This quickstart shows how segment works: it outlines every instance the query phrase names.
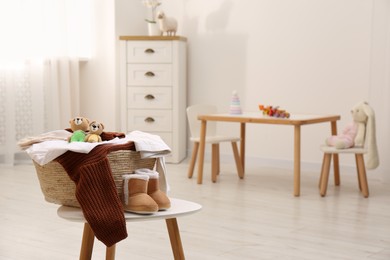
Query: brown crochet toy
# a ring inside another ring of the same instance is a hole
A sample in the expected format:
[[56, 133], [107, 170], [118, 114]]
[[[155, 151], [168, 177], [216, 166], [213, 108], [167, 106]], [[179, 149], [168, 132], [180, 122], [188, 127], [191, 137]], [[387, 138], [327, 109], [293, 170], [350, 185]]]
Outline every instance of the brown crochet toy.
[[105, 126], [101, 123], [94, 121], [89, 124], [89, 132], [85, 137], [84, 141], [87, 142], [93, 143], [98, 142], [102, 142], [102, 139], [100, 135], [102, 134], [104, 127]]

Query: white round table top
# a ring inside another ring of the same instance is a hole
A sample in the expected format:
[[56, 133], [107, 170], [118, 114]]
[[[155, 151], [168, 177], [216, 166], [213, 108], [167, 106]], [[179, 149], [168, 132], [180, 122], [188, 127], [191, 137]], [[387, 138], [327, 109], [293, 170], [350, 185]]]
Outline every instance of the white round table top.
[[[193, 202], [174, 198], [170, 198], [171, 204], [171, 208], [167, 210], [163, 211], [159, 211], [155, 213], [147, 215], [137, 214], [126, 212], [124, 214], [126, 222], [133, 222], [153, 220], [160, 219], [165, 219], [174, 218], [195, 213], [203, 207], [201, 205]], [[58, 216], [67, 220], [75, 222], [86, 222], [81, 208], [72, 207], [64, 206], [60, 206], [57, 211]]]

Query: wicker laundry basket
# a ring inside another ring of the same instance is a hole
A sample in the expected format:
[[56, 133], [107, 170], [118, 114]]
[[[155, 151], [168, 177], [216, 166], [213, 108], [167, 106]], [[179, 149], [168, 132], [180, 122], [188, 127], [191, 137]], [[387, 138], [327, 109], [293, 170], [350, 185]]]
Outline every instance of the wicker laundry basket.
[[[76, 207], [80, 207], [80, 206], [75, 196], [75, 183], [70, 178], [60, 163], [54, 161], [42, 166], [33, 161], [38, 177], [42, 191], [46, 201], [57, 204]], [[115, 183], [119, 197], [121, 196], [123, 189], [123, 182], [122, 175], [130, 173], [137, 169], [144, 168], [153, 169], [156, 159], [152, 158], [141, 159], [139, 152], [128, 150], [120, 150], [118, 151], [110, 152], [107, 156]]]

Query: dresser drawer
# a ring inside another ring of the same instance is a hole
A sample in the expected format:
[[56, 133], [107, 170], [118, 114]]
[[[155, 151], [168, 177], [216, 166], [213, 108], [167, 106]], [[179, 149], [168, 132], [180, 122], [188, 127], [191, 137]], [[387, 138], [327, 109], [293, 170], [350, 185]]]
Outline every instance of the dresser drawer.
[[155, 132], [157, 131], [168, 132], [172, 131], [172, 111], [168, 110], [164, 111], [165, 110], [129, 110], [128, 115], [128, 131], [137, 130], [148, 132]]
[[172, 109], [172, 87], [127, 87], [127, 100], [128, 108], [134, 108], [155, 109]]
[[167, 41], [128, 41], [127, 44], [127, 62], [134, 63], [172, 63], [172, 46], [171, 42]]
[[168, 64], [127, 64], [127, 84], [131, 86], [148, 86], [165, 85], [169, 86], [172, 85], [172, 66]]

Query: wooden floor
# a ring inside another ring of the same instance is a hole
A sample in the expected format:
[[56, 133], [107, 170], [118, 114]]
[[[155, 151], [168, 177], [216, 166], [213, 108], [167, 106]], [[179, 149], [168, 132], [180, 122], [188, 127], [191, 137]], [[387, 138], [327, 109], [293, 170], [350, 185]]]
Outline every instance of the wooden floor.
[[[222, 171], [217, 183], [210, 183], [210, 165], [206, 165], [203, 185], [196, 184], [196, 177], [190, 180], [186, 177], [188, 163], [175, 165], [168, 164], [168, 176], [171, 187], [170, 196], [193, 201], [203, 205], [203, 209], [198, 213], [178, 219], [186, 259], [192, 260], [269, 259], [323, 259], [329, 260], [390, 259], [390, 188], [381, 182], [378, 176], [368, 173], [370, 195], [368, 199], [363, 198], [357, 189], [357, 177], [352, 174], [341, 174], [342, 186], [335, 188], [330, 180], [327, 197], [323, 198], [319, 196], [318, 187], [319, 172], [302, 172], [301, 197], [293, 197], [292, 170], [269, 168], [247, 168], [245, 180], [239, 180], [235, 173], [235, 166], [224, 164], [220, 167]], [[35, 172], [32, 165], [20, 165], [13, 167], [0, 166], [0, 259], [35, 260], [65, 260], [78, 259], [83, 227], [82, 223], [72, 223], [57, 217], [56, 212], [58, 206], [44, 201]], [[129, 237], [117, 245], [117, 259], [151, 260], [156, 259], [173, 259], [168, 235], [164, 221], [127, 223]], [[104, 259], [105, 248], [100, 241], [96, 241], [92, 259]]]

